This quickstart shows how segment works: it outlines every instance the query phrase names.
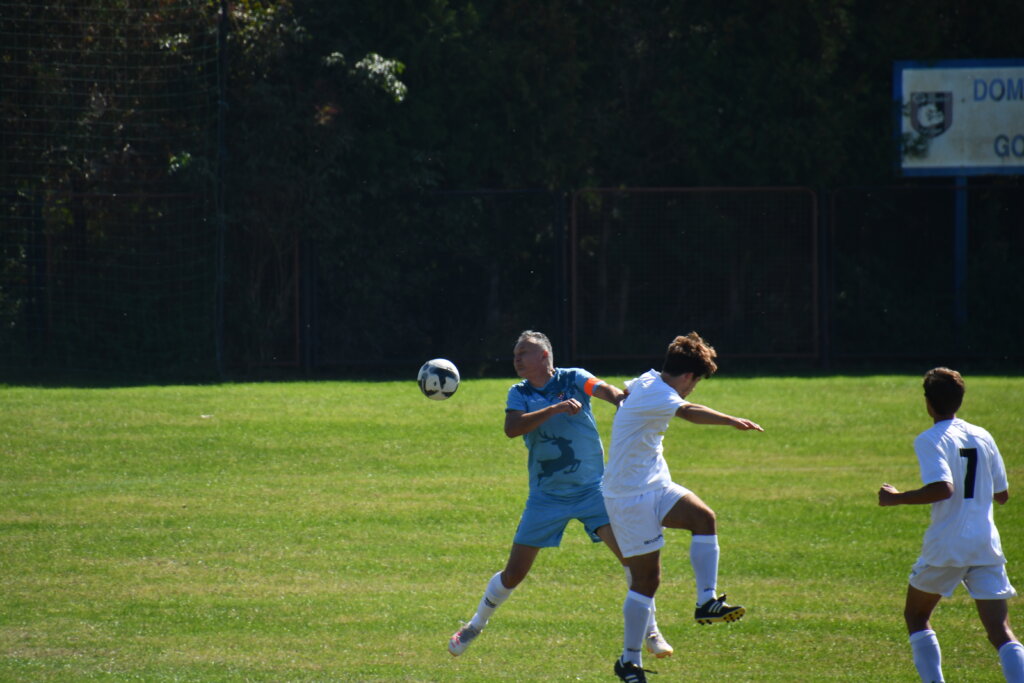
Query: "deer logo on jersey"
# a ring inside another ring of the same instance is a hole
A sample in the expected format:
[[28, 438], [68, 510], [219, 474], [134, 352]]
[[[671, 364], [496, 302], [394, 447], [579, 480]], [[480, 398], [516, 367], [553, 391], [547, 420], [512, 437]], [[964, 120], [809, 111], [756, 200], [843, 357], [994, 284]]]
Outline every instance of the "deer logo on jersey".
[[538, 475], [538, 483], [545, 478], [561, 472], [567, 474], [571, 474], [579, 468], [581, 461], [576, 457], [571, 445], [571, 440], [557, 436], [550, 436], [542, 432], [537, 432], [543, 443], [553, 443], [558, 449], [560, 453], [559, 457], [539, 461], [542, 470]]

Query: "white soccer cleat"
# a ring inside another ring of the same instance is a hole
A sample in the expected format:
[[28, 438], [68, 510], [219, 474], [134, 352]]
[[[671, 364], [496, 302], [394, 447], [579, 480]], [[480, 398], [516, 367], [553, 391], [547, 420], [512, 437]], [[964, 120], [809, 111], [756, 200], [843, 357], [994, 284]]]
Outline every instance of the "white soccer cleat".
[[450, 637], [448, 647], [449, 652], [453, 656], [459, 656], [466, 650], [475, 638], [479, 635], [480, 631], [474, 628], [470, 624], [466, 624]]
[[658, 659], [669, 657], [673, 654], [674, 650], [672, 646], [666, 641], [660, 632], [654, 631], [645, 638], [645, 643], [648, 651], [654, 655]]

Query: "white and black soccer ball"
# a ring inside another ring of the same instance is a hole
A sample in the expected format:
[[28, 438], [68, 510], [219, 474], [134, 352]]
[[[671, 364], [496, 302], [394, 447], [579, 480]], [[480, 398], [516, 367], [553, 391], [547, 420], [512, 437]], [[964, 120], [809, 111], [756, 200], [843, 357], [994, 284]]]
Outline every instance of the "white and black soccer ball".
[[460, 376], [457, 368], [450, 360], [440, 358], [427, 361], [420, 369], [418, 375], [418, 381], [419, 387], [423, 394], [433, 400], [444, 400], [452, 396], [458, 388], [460, 383]]

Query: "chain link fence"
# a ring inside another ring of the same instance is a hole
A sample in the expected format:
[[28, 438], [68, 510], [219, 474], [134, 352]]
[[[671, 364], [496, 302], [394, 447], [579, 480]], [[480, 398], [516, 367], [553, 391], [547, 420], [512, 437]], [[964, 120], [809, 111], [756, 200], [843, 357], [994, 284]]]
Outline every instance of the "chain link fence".
[[1020, 178], [976, 179], [958, 189], [948, 180], [919, 181], [913, 185], [857, 188], [645, 188], [447, 192], [354, 199], [344, 216], [318, 216], [254, 230], [224, 208], [223, 29], [215, 4], [200, 0], [168, 0], [153, 8], [91, 0], [62, 5], [0, 0], [0, 359], [0, 382], [92, 376], [114, 381], [186, 380], [273, 375], [279, 369], [310, 376], [408, 374], [429, 357], [448, 356], [469, 376], [508, 372], [514, 337], [528, 327], [551, 335], [560, 364], [656, 361], [673, 335], [698, 330], [725, 356], [836, 368], [880, 359], [956, 363], [969, 358], [1009, 372], [1024, 363], [1024, 291], [1017, 276], [1024, 260], [1024, 189]]
[[[830, 323], [827, 336], [829, 359], [839, 363], [849, 359], [981, 359], [993, 364], [1019, 364], [1024, 356], [1024, 289], [1018, 277], [1024, 260], [1024, 192], [1018, 183], [956, 187], [949, 183], [899, 187], [842, 188], [831, 193], [829, 234], [831, 273], [827, 298]], [[957, 192], [965, 203], [964, 246], [957, 247]]]
[[817, 211], [816, 193], [804, 188], [653, 189], [591, 190], [575, 193], [573, 202], [572, 329], [575, 356], [582, 359], [658, 357], [674, 336], [695, 330], [731, 357], [817, 358], [819, 341]]
[[200, 1], [165, 2], [155, 9], [93, 0], [60, 5], [25, 2], [0, 2], [0, 199], [0, 376], [31, 379], [87, 373], [113, 377], [138, 376], [208, 377], [216, 372], [214, 287], [216, 259], [212, 172], [206, 160], [212, 159], [218, 50], [216, 29]]

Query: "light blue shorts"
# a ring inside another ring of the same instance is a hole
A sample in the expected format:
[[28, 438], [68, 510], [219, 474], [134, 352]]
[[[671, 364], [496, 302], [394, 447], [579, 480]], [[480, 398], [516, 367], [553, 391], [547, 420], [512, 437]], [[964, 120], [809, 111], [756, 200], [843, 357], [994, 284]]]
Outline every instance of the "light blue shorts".
[[513, 542], [522, 545], [541, 548], [559, 546], [566, 527], [571, 520], [578, 519], [593, 542], [601, 541], [595, 532], [600, 527], [609, 524], [609, 520], [601, 491], [596, 485], [593, 489], [570, 501], [541, 493], [532, 493], [526, 503]]

